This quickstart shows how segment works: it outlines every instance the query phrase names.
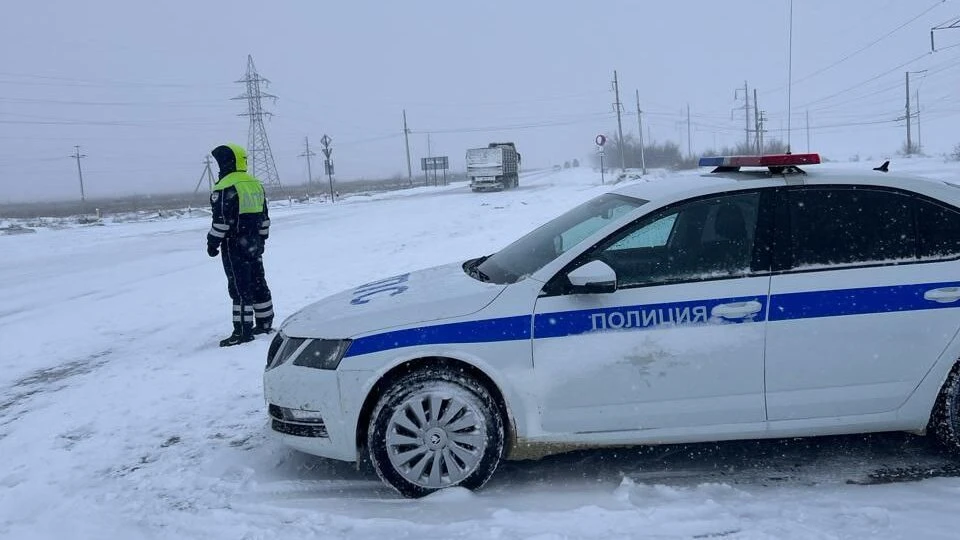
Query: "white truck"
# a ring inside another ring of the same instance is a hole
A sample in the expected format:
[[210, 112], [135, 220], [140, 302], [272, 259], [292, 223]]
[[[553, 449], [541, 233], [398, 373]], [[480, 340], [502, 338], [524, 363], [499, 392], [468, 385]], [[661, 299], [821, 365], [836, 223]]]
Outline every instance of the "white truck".
[[501, 190], [518, 187], [519, 178], [520, 155], [516, 150], [513, 142], [506, 143], [490, 143], [487, 147], [468, 149], [466, 153], [467, 176], [470, 180], [470, 186], [473, 191]]

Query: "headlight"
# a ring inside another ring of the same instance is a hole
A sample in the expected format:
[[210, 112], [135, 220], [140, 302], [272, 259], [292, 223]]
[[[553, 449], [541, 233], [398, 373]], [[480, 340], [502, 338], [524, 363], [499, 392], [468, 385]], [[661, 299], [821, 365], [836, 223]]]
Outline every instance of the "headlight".
[[284, 340], [284, 336], [281, 332], [277, 332], [276, 336], [272, 340], [270, 345], [268, 349], [266, 368], [269, 370], [272, 366], [279, 350], [282, 345]]
[[293, 365], [318, 369], [331, 370], [335, 370], [350, 346], [351, 340], [330, 340], [314, 339], [307, 344], [294, 359]]
[[302, 338], [290, 338], [278, 333], [271, 344], [268, 354], [268, 360], [267, 369], [275, 368], [288, 360], [308, 339]]

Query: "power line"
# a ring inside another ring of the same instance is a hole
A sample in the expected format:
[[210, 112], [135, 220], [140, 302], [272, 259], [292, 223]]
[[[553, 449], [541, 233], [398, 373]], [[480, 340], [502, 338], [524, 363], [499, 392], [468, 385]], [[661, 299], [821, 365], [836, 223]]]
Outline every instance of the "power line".
[[603, 119], [611, 119], [615, 115], [612, 113], [592, 113], [589, 118], [583, 118], [578, 120], [556, 121], [547, 121], [535, 123], [495, 126], [460, 128], [428, 129], [422, 130], [412, 130], [411, 133], [421, 134], [430, 133], [441, 133], [445, 134], [458, 133], [472, 133], [485, 132], [512, 131], [569, 125], [593, 122]]
[[[798, 84], [810, 79], [843, 63], [861, 53], [871, 48], [922, 17], [947, 0], [938, 0], [915, 16], [860, 48], [844, 56], [830, 64], [811, 73], [793, 81], [794, 84]], [[770, 92], [778, 91], [786, 87], [786, 84], [770, 90]]]
[[[180, 130], [186, 127], [194, 128], [203, 127], [211, 127], [222, 126], [222, 123], [215, 123], [211, 122], [201, 123], [196, 122], [192, 123], [184, 122], [167, 123], [159, 124], [149, 124], [119, 121], [68, 121], [46, 120], [4, 120], [0, 119], [0, 124], [17, 125], [54, 126], [77, 126], [100, 127], [127, 127], [161, 129], [175, 129]], [[217, 129], [217, 131], [222, 131], [222, 129]], [[20, 137], [12, 137], [19, 139]]]
[[801, 108], [805, 108], [811, 105], [829, 100], [836, 96], [841, 95], [881, 78], [891, 73], [898, 71], [911, 64], [931, 54], [930, 52], [926, 52], [870, 78], [856, 84], [834, 93], [807, 103], [799, 107]]
[[424, 106], [433, 108], [438, 107], [490, 106], [517, 105], [535, 103], [542, 103], [590, 98], [594, 99], [601, 95], [600, 92], [594, 91], [592, 92], [542, 97], [538, 98], [516, 99], [496, 101], [456, 102], [408, 102], [407, 105]]
[[100, 86], [167, 88], [208, 88], [225, 87], [229, 83], [177, 83], [146, 81], [129, 81], [102, 79], [89, 79], [54, 76], [0, 72], [0, 77], [15, 78], [37, 79], [48, 82], [6, 80], [0, 80], [0, 84], [32, 86], [59, 86], [72, 87], [85, 86], [89, 87]]
[[[844, 104], [854, 102], [858, 102], [862, 103], [863, 99], [869, 97], [900, 89], [902, 88], [902, 81], [897, 81], [881, 88], [864, 94], [860, 94], [850, 98], [839, 101], [835, 101], [830, 104], [819, 107], [815, 107], [810, 110], [817, 112], [829, 111], [837, 108]], [[807, 105], [830, 100], [838, 95], [843, 94], [870, 83], [894, 72], [920, 58], [919, 57], [891, 69], [858, 84], [829, 96], [810, 102]], [[956, 61], [960, 56], [954, 56], [949, 59], [928, 68], [928, 72], [927, 77], [953, 69], [960, 66]], [[921, 56], [925, 56], [931, 53], [925, 53]], [[946, 48], [940, 50], [946, 50]]]
[[[393, 133], [391, 134], [377, 136], [361, 139], [350, 140], [343, 142], [338, 143], [339, 146], [348, 146], [364, 144], [372, 142], [376, 142], [386, 140], [398, 138], [404, 135], [402, 134]], [[411, 130], [410, 133], [414, 133]]]
[[206, 107], [222, 103], [221, 101], [207, 100], [169, 101], [150, 101], [134, 102], [112, 101], [95, 101], [73, 100], [0, 97], [0, 102], [26, 104], [43, 104], [97, 106], [130, 106], [134, 107], [141, 106], [153, 107], [160, 106], [202, 106]]

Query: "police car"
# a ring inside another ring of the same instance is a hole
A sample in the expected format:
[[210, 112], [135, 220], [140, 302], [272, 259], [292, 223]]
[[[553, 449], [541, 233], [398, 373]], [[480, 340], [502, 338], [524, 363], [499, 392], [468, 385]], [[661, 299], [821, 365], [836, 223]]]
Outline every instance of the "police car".
[[376, 281], [322, 300], [288, 318], [271, 345], [263, 382], [273, 431], [289, 446], [311, 454], [346, 461], [369, 461], [384, 481], [406, 496], [421, 496], [449, 486], [481, 487], [504, 459], [523, 459], [576, 448], [890, 431], [931, 432], [950, 448], [960, 449], [960, 338], [960, 188], [942, 182], [899, 176], [880, 170], [845, 173], [815, 172], [816, 153], [756, 157], [705, 158], [700, 165], [714, 167], [710, 174], [630, 184], [570, 210], [492, 255]]

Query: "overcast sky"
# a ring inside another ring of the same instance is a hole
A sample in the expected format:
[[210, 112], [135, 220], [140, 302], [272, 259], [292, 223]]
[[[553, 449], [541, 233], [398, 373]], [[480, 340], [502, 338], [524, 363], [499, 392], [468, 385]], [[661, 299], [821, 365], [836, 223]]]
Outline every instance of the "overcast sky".
[[[305, 182], [304, 136], [316, 147], [324, 132], [332, 137], [338, 178], [406, 176], [401, 110], [407, 109], [414, 174], [427, 150], [428, 131], [434, 155], [449, 155], [453, 169], [463, 169], [464, 149], [496, 140], [515, 140], [527, 167], [550, 166], [591, 154], [596, 133], [616, 133], [611, 81], [615, 68], [620, 75], [625, 133], [637, 133], [635, 89], [639, 91], [646, 126], [655, 140], [676, 139], [686, 152], [686, 105], [691, 106], [693, 153], [743, 140], [743, 115], [736, 113], [735, 88], [756, 87], [775, 138], [786, 129], [789, 0], [587, 1], [319, 1], [229, 2], [168, 0], [164, 2], [45, 0], [5, 0], [0, 32], [0, 202], [79, 197], [76, 163], [67, 156], [81, 144], [87, 197], [192, 190], [202, 172], [204, 155], [221, 142], [247, 143], [246, 103], [229, 99], [244, 92], [240, 84], [250, 53], [279, 101], [266, 103], [275, 116], [266, 125], [282, 183]], [[922, 142], [927, 153], [949, 152], [960, 141], [958, 89], [960, 29], [937, 33], [938, 52], [930, 54], [929, 28], [960, 15], [960, 2], [926, 0], [795, 0], [793, 54], [793, 151], [806, 151], [806, 111], [810, 116], [812, 148], [834, 159], [892, 156], [904, 142], [904, 71], [929, 70], [913, 76], [912, 90], [920, 90]]]

